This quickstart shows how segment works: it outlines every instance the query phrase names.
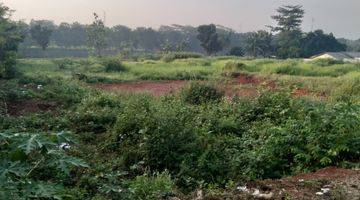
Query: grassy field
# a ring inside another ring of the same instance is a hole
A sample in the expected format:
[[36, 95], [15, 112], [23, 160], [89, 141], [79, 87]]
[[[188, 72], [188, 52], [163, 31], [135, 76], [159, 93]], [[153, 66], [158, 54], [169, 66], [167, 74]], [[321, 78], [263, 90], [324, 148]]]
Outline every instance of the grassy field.
[[[328, 198], [341, 197], [345, 199], [352, 195], [342, 191], [350, 191], [351, 187], [338, 186], [338, 178], [355, 180], [349, 185], [357, 185], [358, 171], [327, 171], [328, 180], [304, 178], [304, 183], [287, 183], [288, 190], [284, 192], [279, 188], [264, 189], [263, 179], [278, 179], [303, 173], [313, 172], [326, 167], [333, 166], [352, 169], [360, 167], [360, 65], [355, 63], [345, 63], [326, 60], [313, 62], [298, 60], [243, 59], [231, 57], [213, 57], [172, 60], [120, 61], [114, 58], [94, 59], [26, 59], [18, 61], [17, 68], [21, 73], [17, 79], [0, 81], [0, 147], [2, 159], [0, 168], [4, 173], [0, 177], [0, 199], [16, 199], [22, 197], [45, 199], [151, 199], [194, 199], [201, 192], [205, 199], [254, 199], [253, 191], [257, 188], [266, 193], [273, 192], [273, 199], [296, 198], [300, 195], [292, 193], [295, 189], [314, 198], [318, 189], [329, 184], [333, 185]], [[184, 85], [175, 93], [165, 93], [156, 97], [150, 94], [106, 91], [98, 89], [97, 85], [108, 84], [112, 85], [140, 83], [161, 83], [165, 80], [169, 82], [183, 80]], [[241, 91], [256, 91], [254, 96], [240, 96], [229, 98], [229, 85]], [[249, 192], [244, 192], [241, 188], [248, 183]]]
[[106, 72], [105, 67], [101, 60], [95, 59], [33, 59], [19, 60], [17, 68], [27, 76], [32, 77], [42, 76], [55, 77], [61, 77], [66, 79], [70, 79], [74, 78], [76, 74], [82, 74], [86, 76], [85, 82], [90, 83], [117, 83], [141, 81], [182, 80], [199, 80], [218, 81], [229, 80], [230, 77], [237, 73], [254, 75], [267, 78], [276, 81], [278, 85], [284, 88], [294, 87], [305, 88], [309, 91], [323, 93], [327, 96], [338, 96], [342, 91], [346, 91], [350, 94], [358, 97], [359, 93], [360, 63], [346, 63], [327, 60], [312, 61], [294, 60], [246, 59], [242, 59], [231, 57], [216, 57], [214, 58], [183, 59], [170, 62], [165, 62], [161, 60], [147, 60], [134, 62], [126, 61], [120, 64], [125, 68], [118, 72]]

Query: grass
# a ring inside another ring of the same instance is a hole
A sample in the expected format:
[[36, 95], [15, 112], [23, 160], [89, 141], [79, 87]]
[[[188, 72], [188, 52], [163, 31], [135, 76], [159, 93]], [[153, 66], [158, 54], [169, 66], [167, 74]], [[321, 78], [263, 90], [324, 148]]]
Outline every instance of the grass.
[[[225, 74], [240, 73], [254, 74], [271, 78], [277, 81], [279, 86], [287, 87], [304, 88], [310, 91], [331, 95], [338, 96], [337, 88], [345, 84], [349, 84], [349, 80], [354, 80], [360, 78], [360, 63], [354, 63], [307, 61], [294, 59], [286, 60], [264, 59], [251, 59], [231, 57], [212, 57], [208, 58], [196, 58], [180, 59], [169, 62], [158, 60], [128, 61], [123, 61], [124, 71], [107, 73], [102, 61], [95, 58], [81, 59], [66, 59], [64, 63], [71, 63], [64, 66], [59, 66], [59, 59], [22, 59], [18, 60], [17, 68], [27, 76], [34, 77], [42, 75], [50, 77], [61, 77], [67, 79], [75, 78], [75, 74], [85, 74], [87, 83], [113, 83], [139, 81], [144, 80], [148, 81], [171, 80], [209, 80], [213, 81], [229, 79]], [[358, 95], [356, 90], [353, 94]]]

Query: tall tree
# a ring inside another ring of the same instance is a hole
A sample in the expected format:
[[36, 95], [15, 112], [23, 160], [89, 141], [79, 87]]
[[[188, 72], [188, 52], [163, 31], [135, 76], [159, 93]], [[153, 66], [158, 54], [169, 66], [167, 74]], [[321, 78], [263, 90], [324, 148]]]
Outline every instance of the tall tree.
[[325, 33], [321, 30], [315, 30], [317, 31], [307, 33], [305, 37], [303, 38], [301, 43], [302, 55], [304, 57], [308, 57], [325, 52], [334, 52], [345, 51], [347, 47], [346, 45], [341, 43], [334, 37], [332, 33], [328, 34], [323, 34]]
[[122, 50], [132, 43], [132, 30], [128, 27], [120, 25], [118, 25], [113, 27], [112, 26], [110, 34], [109, 39], [111, 46], [116, 48]]
[[247, 54], [253, 57], [257, 57], [260, 56], [264, 57], [268, 57], [271, 55], [272, 51], [272, 34], [266, 31], [262, 30], [259, 31], [250, 33], [247, 38], [246, 41], [246, 48]]
[[53, 31], [52, 27], [48, 25], [43, 23], [43, 21], [33, 21], [30, 26], [30, 34], [32, 39], [44, 50], [49, 46], [51, 36], [53, 32]]
[[107, 45], [106, 41], [107, 37], [106, 27], [105, 26], [103, 20], [99, 18], [99, 17], [95, 12], [94, 15], [94, 20], [92, 24], [87, 27], [87, 36], [88, 46], [94, 49], [95, 51], [95, 55], [99, 57], [102, 57], [102, 54]]
[[290, 5], [286, 5], [288, 6], [283, 6], [277, 9], [278, 14], [271, 17], [277, 22], [278, 26], [274, 27], [271, 27], [272, 31], [280, 33], [276, 36], [277, 42], [277, 53], [278, 57], [282, 58], [286, 58], [299, 57], [301, 53], [300, 44], [302, 35], [301, 30], [301, 26], [302, 22], [305, 12], [300, 4], [294, 6]]
[[205, 51], [208, 55], [211, 55], [222, 50], [223, 48], [222, 43], [219, 38], [216, 27], [214, 24], [209, 24], [211, 25], [203, 25], [198, 27], [198, 33], [197, 37], [198, 39], [201, 43], [201, 45]]
[[10, 19], [11, 12], [9, 8], [0, 3], [0, 78], [13, 78], [15, 75], [15, 71], [13, 67], [15, 63], [15, 59], [16, 53], [19, 43], [23, 40], [24, 36], [19, 26], [16, 22], [12, 22]]

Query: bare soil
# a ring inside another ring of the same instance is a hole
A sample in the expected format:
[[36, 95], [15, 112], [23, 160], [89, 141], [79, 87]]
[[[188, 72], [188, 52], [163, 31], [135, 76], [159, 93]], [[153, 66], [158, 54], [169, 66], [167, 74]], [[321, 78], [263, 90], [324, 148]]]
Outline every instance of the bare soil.
[[24, 101], [8, 102], [7, 105], [7, 112], [10, 116], [19, 117], [25, 115], [25, 114], [34, 113], [46, 112], [55, 110], [57, 106], [56, 103], [37, 100], [22, 100]]
[[[117, 91], [133, 93], [149, 93], [155, 96], [160, 96], [172, 93], [176, 93], [190, 81], [178, 80], [173, 81], [142, 81], [125, 83], [107, 84], [100, 84], [92, 85], [96, 88], [108, 91]], [[242, 97], [254, 97], [258, 95], [259, 88], [267, 88], [271, 90], [275, 90], [279, 89], [275, 81], [261, 77], [256, 76], [247, 74], [238, 74], [232, 77], [230, 81], [219, 83], [217, 86], [225, 92], [226, 97], [231, 98], [235, 96]], [[305, 88], [298, 88], [293, 91], [293, 97], [311, 96], [322, 97], [326, 97], [326, 94], [322, 93], [315, 93], [311, 92]]]

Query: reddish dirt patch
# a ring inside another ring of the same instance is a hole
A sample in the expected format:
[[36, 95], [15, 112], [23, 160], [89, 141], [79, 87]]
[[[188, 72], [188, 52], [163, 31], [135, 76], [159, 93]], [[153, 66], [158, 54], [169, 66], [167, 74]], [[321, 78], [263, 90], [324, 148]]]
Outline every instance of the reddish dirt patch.
[[[292, 177], [286, 178], [278, 180], [267, 180], [261, 181], [251, 182], [246, 185], [249, 190], [252, 191], [257, 189], [264, 193], [273, 193], [273, 199], [283, 199], [286, 197], [292, 197], [289, 199], [335, 199], [332, 197], [339, 195], [339, 189], [343, 190], [341, 194], [344, 199], [356, 199], [360, 198], [360, 171], [340, 168], [334, 167], [330, 167], [319, 170], [318, 172], [302, 174]], [[316, 194], [322, 191], [321, 188], [328, 188], [330, 192], [320, 195]]]
[[310, 92], [306, 89], [302, 88], [297, 88], [299, 89], [295, 89], [292, 93], [295, 97], [300, 97], [309, 95]]
[[116, 91], [135, 92], [148, 92], [156, 96], [160, 96], [166, 94], [177, 91], [183, 87], [187, 82], [188, 81], [161, 81], [159, 82], [139, 82], [129, 83], [107, 84], [102, 84], [96, 85], [96, 87], [104, 90], [111, 91]]
[[[159, 82], [151, 81], [143, 81], [126, 83], [108, 84], [98, 84], [93, 87], [95, 87], [103, 90], [110, 91], [120, 91], [133, 93], [137, 93], [146, 92], [151, 94], [155, 96], [159, 96], [178, 92], [183, 86], [190, 81], [185, 81], [177, 80], [175, 81], [157, 81]], [[258, 95], [258, 91], [259, 87], [264, 87], [273, 90], [277, 90], [278, 87], [275, 81], [261, 77], [256, 76], [247, 74], [236, 74], [236, 76], [232, 76], [231, 82], [217, 84], [219, 88], [225, 91], [225, 95], [230, 98], [237, 96], [254, 97]], [[309, 90], [302, 88], [298, 88], [293, 91], [293, 96], [296, 97], [309, 96], [314, 95], [318, 97], [325, 97], [323, 93], [319, 93], [313, 94]], [[244, 86], [247, 85], [246, 87], [238, 87], [240, 86]]]
[[[97, 88], [102, 89], [108, 91], [113, 91], [138, 92], [147, 92], [156, 96], [159, 96], [179, 91], [188, 81], [170, 81], [148, 82], [143, 81], [141, 82], [124, 83], [112, 84], [98, 84], [94, 86]], [[220, 84], [219, 87], [224, 90], [227, 97], [240, 96], [254, 96], [258, 94], [257, 90], [257, 86], [263, 85], [272, 89], [276, 89], [276, 85], [274, 81], [268, 80], [251, 75], [243, 74], [238, 74], [230, 83]], [[236, 88], [241, 85], [249, 85], [249, 88]]]
[[267, 86], [268, 87], [272, 89], [275, 89], [277, 86], [275, 82], [274, 81], [259, 77], [253, 75], [245, 74], [238, 74], [233, 82], [233, 84], [240, 85], [238, 84], [242, 85], [251, 84], [256, 86], [261, 85]]
[[51, 111], [55, 109], [57, 105], [53, 102], [49, 102], [34, 100], [23, 100], [25, 101], [13, 102], [9, 102], [7, 105], [7, 111], [10, 116], [14, 116], [17, 117], [22, 116], [29, 113], [37, 113], [42, 112]]

